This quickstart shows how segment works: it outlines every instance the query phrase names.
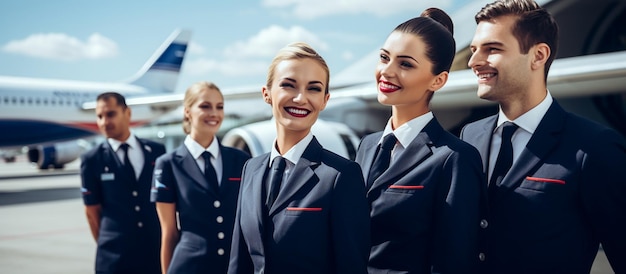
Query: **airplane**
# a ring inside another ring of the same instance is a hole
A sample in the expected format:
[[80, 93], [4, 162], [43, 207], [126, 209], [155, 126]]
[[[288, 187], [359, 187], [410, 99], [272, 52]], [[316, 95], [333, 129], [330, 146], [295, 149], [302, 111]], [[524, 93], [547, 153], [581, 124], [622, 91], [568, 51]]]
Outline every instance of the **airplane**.
[[[537, 0], [540, 4], [553, 14], [560, 26], [560, 47], [548, 78], [548, 87], [552, 95], [568, 110], [612, 127], [626, 136], [626, 19], [626, 4], [618, 0]], [[361, 136], [375, 131], [382, 130], [390, 115], [390, 108], [377, 103], [377, 90], [373, 75], [379, 53], [378, 48], [340, 73], [331, 76], [331, 99], [312, 130], [325, 147], [345, 157], [353, 159]], [[436, 93], [431, 103], [431, 108], [442, 125], [456, 135], [466, 123], [497, 113], [497, 107], [494, 103], [476, 98], [477, 78], [467, 66], [470, 55], [469, 45], [476, 26], [473, 20], [474, 14], [492, 0], [474, 0], [451, 15], [455, 25], [455, 39], [457, 43], [457, 52], [448, 83]], [[220, 135], [222, 144], [242, 149], [254, 156], [267, 152], [275, 136], [274, 122], [271, 118], [271, 109], [263, 103], [259, 87], [245, 87], [223, 88], [225, 103], [225, 118]], [[181, 142], [183, 134], [178, 124], [183, 114], [180, 108], [170, 114], [171, 118], [157, 121], [149, 127], [135, 129], [147, 135], [160, 134], [154, 138], [167, 142], [173, 138]], [[134, 105], [181, 105], [182, 94], [160, 94], [146, 98], [129, 99], [128, 103], [135, 109]], [[93, 102], [83, 103], [83, 109], [93, 109]], [[171, 126], [172, 130], [164, 134], [162, 128]], [[169, 143], [169, 149], [177, 145]]]
[[27, 147], [29, 160], [37, 164], [41, 170], [49, 167], [60, 168], [65, 164], [78, 158], [85, 149], [84, 143], [75, 141], [78, 139], [93, 136], [99, 133], [94, 113], [96, 96], [105, 91], [116, 91], [127, 97], [127, 103], [132, 106], [131, 126], [143, 125], [179, 106], [180, 100], [174, 100], [167, 102], [153, 102], [151, 98], [155, 96], [172, 96], [176, 86], [180, 70], [191, 35], [191, 31], [176, 29], [154, 53], [137, 73], [127, 81], [108, 83], [0, 76], [0, 132], [0, 146], [3, 156], [10, 162], [23, 147]]
[[[560, 27], [560, 39], [556, 59], [553, 63], [547, 80], [550, 93], [567, 110], [609, 126], [626, 136], [626, 2], [618, 0], [540, 0], [536, 1], [554, 15]], [[391, 113], [390, 108], [379, 104], [377, 100], [377, 89], [373, 73], [379, 54], [378, 48], [358, 62], [336, 75], [331, 76], [331, 99], [313, 129], [314, 135], [328, 139], [330, 143], [320, 142], [325, 146], [333, 145], [332, 150], [353, 159], [360, 139], [363, 135], [383, 129]], [[458, 135], [464, 124], [497, 113], [497, 104], [477, 98], [477, 77], [467, 66], [471, 54], [469, 47], [475, 29], [474, 14], [493, 0], [475, 0], [451, 15], [455, 25], [456, 55], [447, 84], [434, 94], [430, 107], [439, 121], [448, 131]], [[263, 113], [258, 106], [262, 104], [260, 88], [248, 94], [243, 92], [229, 98], [225, 91], [226, 110], [231, 105], [237, 105], [236, 117], [245, 117], [244, 111], [250, 111], [251, 107], [239, 107], [244, 98], [256, 98], [253, 117], [261, 121], [228, 129], [221, 142], [225, 145], [236, 147], [248, 152], [253, 156], [268, 152], [275, 135], [269, 107]]]

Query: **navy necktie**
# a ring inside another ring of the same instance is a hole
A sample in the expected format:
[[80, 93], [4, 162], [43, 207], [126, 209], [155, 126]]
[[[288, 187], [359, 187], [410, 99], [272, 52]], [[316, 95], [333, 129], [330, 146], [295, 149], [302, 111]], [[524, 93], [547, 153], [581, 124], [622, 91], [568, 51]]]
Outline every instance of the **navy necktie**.
[[511, 139], [514, 132], [518, 129], [517, 125], [511, 122], [504, 122], [502, 130], [502, 139], [500, 149], [497, 158], [495, 166], [493, 170], [489, 184], [489, 194], [492, 198], [497, 188], [500, 184], [502, 180], [510, 169], [513, 162], [513, 149]]
[[367, 183], [369, 188], [373, 183], [389, 166], [391, 158], [391, 153], [397, 141], [397, 140], [394, 134], [389, 134], [384, 137], [381, 145], [369, 171]]
[[269, 183], [266, 204], [268, 208], [271, 208], [277, 197], [281, 187], [281, 183], [286, 165], [286, 161], [284, 157], [278, 156], [273, 160], [267, 180], [268, 185]]
[[134, 169], [131, 162], [129, 158], [129, 145], [126, 143], [122, 143], [120, 146], [120, 147], [124, 152], [124, 161], [123, 166], [126, 173], [130, 175], [133, 179], [134, 180], [136, 180], [136, 177]]
[[216, 192], [219, 191], [219, 185], [217, 179], [217, 175], [215, 170], [211, 162], [211, 153], [207, 151], [202, 152], [202, 156], [204, 159], [204, 175], [209, 187], [213, 188]]

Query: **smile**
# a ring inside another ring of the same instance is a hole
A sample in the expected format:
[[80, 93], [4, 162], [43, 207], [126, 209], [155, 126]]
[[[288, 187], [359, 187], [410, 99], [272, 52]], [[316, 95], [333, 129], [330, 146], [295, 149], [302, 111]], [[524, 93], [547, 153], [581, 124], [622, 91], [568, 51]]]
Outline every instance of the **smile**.
[[400, 89], [400, 87], [396, 85], [386, 82], [381, 82], [383, 81], [379, 82], [379, 90], [384, 93], [387, 93], [394, 92]]
[[293, 116], [298, 117], [304, 117], [308, 115], [311, 112], [305, 109], [296, 108], [290, 107], [286, 107], [285, 110], [288, 113]]

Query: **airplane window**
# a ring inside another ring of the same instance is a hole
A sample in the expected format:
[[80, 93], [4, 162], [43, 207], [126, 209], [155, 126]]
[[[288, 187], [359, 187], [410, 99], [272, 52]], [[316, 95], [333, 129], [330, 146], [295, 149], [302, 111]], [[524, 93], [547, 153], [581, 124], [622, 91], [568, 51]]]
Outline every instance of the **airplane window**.
[[29, 105], [33, 103], [33, 99], [32, 98], [28, 98], [27, 101]]
[[35, 101], [36, 105], [39, 105], [41, 102], [42, 101], [38, 98], [36, 98]]
[[46, 98], [43, 99], [43, 104], [47, 106], [48, 104], [48, 99]]
[[12, 97], [12, 104], [16, 104], [17, 102], [17, 98], [16, 97]]
[[24, 104], [25, 102], [25, 100], [22, 96], [20, 99], [20, 104]]
[[9, 100], [9, 98], [8, 97], [4, 97], [4, 103], [7, 104], [8, 104]]

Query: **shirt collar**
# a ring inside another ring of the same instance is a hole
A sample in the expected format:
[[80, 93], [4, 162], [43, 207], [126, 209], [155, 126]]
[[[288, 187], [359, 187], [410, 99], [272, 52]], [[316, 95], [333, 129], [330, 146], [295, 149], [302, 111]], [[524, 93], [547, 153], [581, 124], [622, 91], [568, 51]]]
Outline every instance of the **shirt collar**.
[[201, 145], [188, 135], [187, 135], [184, 141], [184, 144], [194, 159], [198, 159], [204, 151], [206, 151], [210, 152], [213, 158], [213, 159], [217, 159], [219, 156], [219, 142], [217, 138], [217, 136], [214, 136], [213, 140], [209, 146], [209, 147], [205, 149], [205, 148], [201, 146]]
[[296, 165], [298, 161], [302, 156], [305, 150], [314, 137], [310, 131], [306, 136], [295, 145], [288, 151], [282, 155], [277, 151], [276, 146], [276, 141], [275, 139], [270, 154], [270, 158], [269, 165], [271, 166], [273, 159], [278, 156], [281, 156], [285, 158], [295, 165]]
[[131, 133], [128, 138], [128, 139], [124, 141], [120, 141], [112, 138], [107, 138], [107, 141], [113, 150], [113, 151], [117, 152], [117, 151], [120, 147], [122, 143], [126, 143], [130, 146], [128, 147], [134, 149], [139, 149], [140, 145], [137, 139], [133, 133]]
[[434, 117], [431, 111], [412, 119], [407, 122], [394, 130], [392, 129], [391, 122], [391, 117], [389, 120], [384, 130], [380, 140], [379, 139], [379, 144], [382, 143], [383, 138], [392, 132], [404, 149], [409, 146], [409, 145], [424, 128]]
[[[543, 117], [547, 112], [553, 101], [553, 98], [548, 90], [546, 97], [539, 104], [516, 119], [511, 121], [523, 129], [531, 134], [533, 134], [536, 129], [541, 121]], [[510, 121], [502, 111], [500, 107], [497, 125], [494, 131], [500, 127], [504, 122]]]

